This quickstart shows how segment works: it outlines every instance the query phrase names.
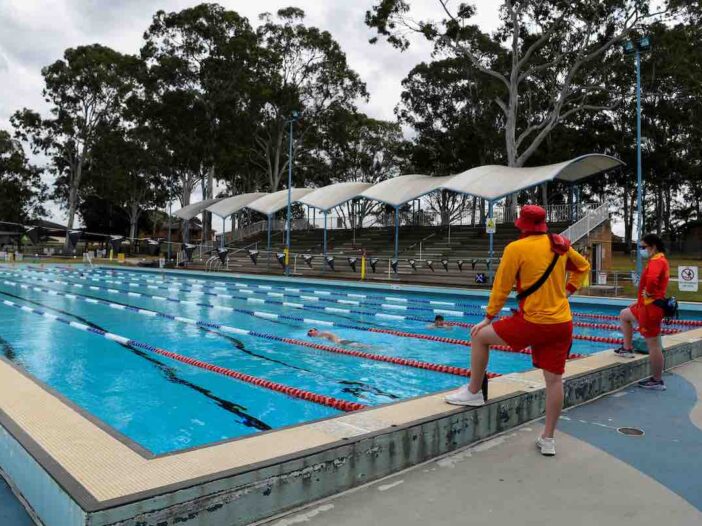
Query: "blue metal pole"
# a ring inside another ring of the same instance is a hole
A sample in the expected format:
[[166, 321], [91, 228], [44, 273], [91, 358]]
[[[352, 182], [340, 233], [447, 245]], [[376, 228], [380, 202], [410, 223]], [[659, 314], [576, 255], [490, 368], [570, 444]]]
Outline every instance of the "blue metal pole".
[[[289, 143], [289, 158], [288, 162], [289, 166], [288, 175], [288, 184], [287, 207], [286, 244], [288, 258], [290, 253], [291, 210], [291, 199], [292, 177], [293, 151], [293, 119], [290, 120]], [[289, 265], [286, 265], [285, 274], [290, 275]]]
[[325, 209], [324, 214], [324, 227], [323, 248], [323, 254], [325, 259], [326, 259], [327, 253], [327, 212]]
[[394, 256], [396, 260], [398, 258], [399, 250], [399, 211], [398, 207], [395, 207], [395, 237]]
[[642, 272], [642, 257], [638, 246], [642, 236], [643, 222], [643, 211], [642, 204], [643, 198], [642, 194], [643, 190], [642, 173], [641, 135], [641, 94], [640, 71], [640, 63], [641, 61], [640, 52], [637, 48], [636, 55], [636, 76], [637, 116], [637, 205], [638, 209], [637, 226], [636, 268], [637, 272], [640, 276]]
[[268, 221], [267, 230], [268, 230], [267, 235], [267, 254], [268, 252], [267, 260], [269, 266], [270, 264], [271, 241], [271, 217], [269, 214], [267, 217]]

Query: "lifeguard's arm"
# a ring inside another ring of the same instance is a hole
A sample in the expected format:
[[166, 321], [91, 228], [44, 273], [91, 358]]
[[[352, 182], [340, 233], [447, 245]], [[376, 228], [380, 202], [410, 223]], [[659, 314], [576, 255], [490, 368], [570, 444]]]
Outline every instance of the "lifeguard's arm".
[[590, 268], [589, 262], [580, 254], [571, 247], [567, 253], [568, 260], [566, 264], [566, 269], [570, 274], [568, 281], [566, 285], [566, 290], [572, 294], [581, 287]]
[[504, 253], [497, 270], [491, 292], [489, 302], [486, 313], [486, 318], [490, 320], [494, 319], [501, 311], [516, 280], [519, 267], [519, 253], [513, 244], [509, 244], [505, 249]]

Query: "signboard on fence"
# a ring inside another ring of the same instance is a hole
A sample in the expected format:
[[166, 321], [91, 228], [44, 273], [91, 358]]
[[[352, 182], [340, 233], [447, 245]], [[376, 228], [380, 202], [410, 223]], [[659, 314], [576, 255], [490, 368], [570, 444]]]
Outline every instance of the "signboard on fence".
[[607, 283], [607, 273], [605, 272], [598, 272], [597, 275], [597, 284], [600, 285], [606, 285]]
[[494, 218], [487, 218], [486, 223], [486, 233], [491, 234], [495, 234], [496, 232], [496, 224]]
[[695, 266], [678, 266], [678, 286], [680, 291], [698, 292], [699, 287], [699, 267]]

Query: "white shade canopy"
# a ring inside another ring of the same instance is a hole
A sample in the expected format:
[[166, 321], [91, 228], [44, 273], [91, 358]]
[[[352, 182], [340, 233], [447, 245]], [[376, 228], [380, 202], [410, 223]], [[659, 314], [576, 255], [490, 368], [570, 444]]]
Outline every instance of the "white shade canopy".
[[186, 206], [180, 209], [174, 213], [175, 216], [180, 218], [184, 220], [189, 220], [193, 218], [199, 214], [203, 211], [209, 206], [214, 204], [222, 200], [220, 197], [215, 199], [211, 199], [205, 200], [192, 204]]
[[381, 182], [369, 188], [362, 193], [361, 196], [372, 200], [379, 201], [394, 207], [398, 207], [406, 203], [438, 189], [449, 180], [452, 176], [434, 177], [425, 175], [413, 174], [395, 177]]
[[207, 210], [221, 218], [225, 218], [239, 211], [258, 199], [269, 194], [257, 192], [255, 193], [251, 193], [241, 194], [236, 196], [225, 198], [207, 207]]
[[598, 154], [591, 154], [582, 156], [566, 162], [537, 167], [509, 167], [497, 165], [487, 165], [474, 168], [453, 176], [443, 185], [442, 189], [459, 193], [468, 194], [488, 200], [494, 201], [513, 193], [556, 179], [573, 182], [608, 170], [623, 165], [622, 161], [610, 156]]
[[319, 188], [302, 197], [299, 202], [308, 206], [327, 212], [331, 209], [357, 197], [361, 196], [364, 191], [373, 186], [373, 183], [355, 182], [342, 182]]
[[[287, 205], [288, 195], [288, 190], [286, 189], [274, 193], [266, 194], [262, 197], [248, 204], [246, 208], [253, 210], [268, 216], [269, 216], [288, 206]], [[306, 195], [314, 191], [314, 189], [300, 188], [291, 188], [291, 202], [296, 202]]]

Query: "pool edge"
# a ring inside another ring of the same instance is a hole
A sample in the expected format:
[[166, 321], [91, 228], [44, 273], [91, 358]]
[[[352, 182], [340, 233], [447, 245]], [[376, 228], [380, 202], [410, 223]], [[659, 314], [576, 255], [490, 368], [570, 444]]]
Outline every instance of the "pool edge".
[[[79, 524], [104, 525], [120, 522], [132, 524], [136, 517], [148, 523], [172, 524], [178, 517], [207, 514], [206, 524], [220, 525], [245, 524], [314, 501], [406, 468], [465, 446], [539, 417], [543, 414], [544, 394], [537, 371], [504, 376], [504, 381], [523, 386], [493, 400], [480, 409], [448, 408], [442, 413], [429, 415], [374, 431], [332, 441], [328, 443], [227, 471], [214, 472], [202, 477], [102, 501], [97, 499], [3, 411], [0, 415], [2, 428], [0, 466], [10, 475], [13, 483], [40, 517], [60, 500], [66, 515], [58, 523], [42, 518], [46, 524]], [[571, 363], [566, 376], [566, 406], [577, 405], [645, 377], [648, 373], [648, 360], [644, 357], [625, 362], [613, 360], [607, 351]], [[702, 356], [702, 329], [666, 337], [666, 369]], [[6, 470], [10, 456], [21, 460], [33, 474], [31, 483], [15, 470]], [[38, 484], [52, 496], [49, 500], [37, 497], [32, 484]], [[368, 411], [363, 414], [392, 411], [393, 404]], [[438, 395], [430, 395], [414, 401], [418, 404]]]

